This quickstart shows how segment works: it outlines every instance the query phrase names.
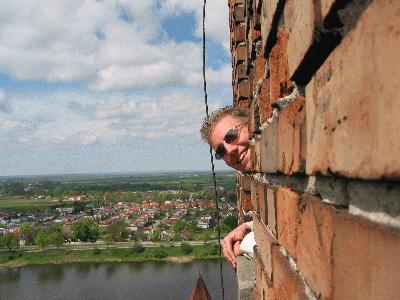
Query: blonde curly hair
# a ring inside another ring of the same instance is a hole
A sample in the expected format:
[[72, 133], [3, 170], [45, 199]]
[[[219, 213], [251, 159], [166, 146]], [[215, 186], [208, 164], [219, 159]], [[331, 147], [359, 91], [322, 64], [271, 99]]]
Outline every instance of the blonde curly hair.
[[237, 106], [224, 106], [214, 111], [210, 114], [208, 118], [204, 119], [202, 126], [200, 130], [201, 136], [204, 142], [208, 142], [211, 133], [215, 126], [220, 120], [226, 116], [231, 116], [241, 121], [247, 121], [248, 117], [248, 110]]

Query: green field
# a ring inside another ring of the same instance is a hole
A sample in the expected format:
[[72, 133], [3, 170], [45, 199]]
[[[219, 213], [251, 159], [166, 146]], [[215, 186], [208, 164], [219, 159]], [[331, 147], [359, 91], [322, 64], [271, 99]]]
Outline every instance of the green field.
[[36, 200], [27, 199], [19, 198], [0, 198], [0, 209], [5, 208], [15, 208], [36, 207], [47, 207], [58, 204], [58, 200], [53, 198]]
[[[188, 261], [196, 259], [210, 259], [218, 257], [216, 245], [210, 244], [206, 245], [199, 245], [193, 246], [193, 252], [184, 254], [180, 246], [170, 247], [162, 247], [146, 248], [142, 253], [136, 253], [131, 249], [108, 249], [74, 250], [43, 251], [31, 252], [8, 252], [0, 253], [0, 267], [14, 267], [37, 264], [54, 264], [69, 263], [92, 262], [116, 262], [139, 261], [166, 261], [170, 260], [175, 261]], [[165, 254], [160, 256], [160, 251]]]
[[[63, 175], [19, 177], [0, 177], [0, 208], [11, 213], [23, 212], [28, 213], [38, 212], [41, 210], [54, 209], [59, 206], [70, 206], [74, 203], [60, 200], [75, 195], [88, 195], [88, 201], [100, 201], [104, 199], [115, 202], [141, 202], [146, 194], [158, 194], [159, 198], [165, 199], [165, 193], [171, 193], [170, 198], [181, 197], [186, 200], [192, 192], [197, 193], [198, 197], [213, 198], [215, 193], [209, 188], [213, 186], [212, 175], [208, 172], [176, 172], [174, 173], [133, 174], [99, 175]], [[218, 172], [217, 181], [219, 196], [235, 195], [236, 181], [236, 176], [234, 172]], [[173, 191], [182, 191], [186, 194], [176, 195]], [[46, 199], [31, 200], [44, 195]]]

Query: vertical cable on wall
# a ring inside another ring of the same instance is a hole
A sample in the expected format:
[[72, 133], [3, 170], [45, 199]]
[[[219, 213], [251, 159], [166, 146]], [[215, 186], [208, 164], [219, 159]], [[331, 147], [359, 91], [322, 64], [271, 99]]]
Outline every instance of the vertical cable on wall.
[[[210, 145], [209, 151], [212, 170], [213, 181], [216, 207], [217, 215], [217, 229], [218, 235], [219, 257], [220, 281], [221, 285], [222, 299], [224, 300], [224, 284], [222, 266], [222, 257], [221, 244], [220, 219], [219, 204], [217, 190], [216, 176], [215, 171], [214, 160], [212, 151], [212, 147]], [[206, 71], [206, 39], [205, 30], [206, 0], [204, 0], [203, 5], [203, 17], [202, 21], [203, 35], [203, 82], [204, 98], [205, 104], [206, 114], [207, 120], [209, 117], [209, 112], [207, 94]]]

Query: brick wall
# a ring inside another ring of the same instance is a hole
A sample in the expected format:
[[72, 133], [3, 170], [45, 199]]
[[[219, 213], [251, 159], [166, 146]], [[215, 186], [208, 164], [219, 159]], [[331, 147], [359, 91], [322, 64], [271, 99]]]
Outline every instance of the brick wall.
[[250, 109], [249, 126], [251, 134], [251, 156], [253, 172], [246, 174], [238, 173], [238, 203], [240, 223], [252, 217], [247, 212], [252, 210], [257, 247], [254, 260], [255, 274], [254, 299], [400, 299], [400, 145], [400, 1], [390, 0], [229, 0], [231, 36], [233, 103]]

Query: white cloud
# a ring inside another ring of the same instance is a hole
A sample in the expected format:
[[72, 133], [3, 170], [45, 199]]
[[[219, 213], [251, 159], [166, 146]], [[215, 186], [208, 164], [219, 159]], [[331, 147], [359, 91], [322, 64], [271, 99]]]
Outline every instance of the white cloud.
[[[168, 145], [166, 152], [178, 153], [182, 147], [198, 147], [200, 140], [198, 130], [205, 113], [202, 90], [202, 46], [200, 40], [178, 42], [170, 38], [172, 34], [162, 27], [164, 21], [183, 14], [193, 14], [196, 21], [194, 35], [201, 37], [202, 2], [183, 0], [102, 0], [61, 0], [57, 1], [37, 0], [5, 0], [0, 10], [0, 73], [10, 82], [19, 85], [19, 89], [7, 88], [7, 94], [0, 88], [0, 150], [4, 155], [0, 159], [0, 165], [7, 161], [15, 173], [13, 163], [24, 165], [23, 170], [30, 170], [30, 158], [36, 155], [38, 168], [42, 173], [45, 165], [58, 166], [75, 165], [69, 155], [81, 158], [79, 151], [85, 148], [88, 153], [88, 164], [99, 161], [119, 161], [123, 167], [133, 151], [147, 151], [135, 148]], [[207, 69], [208, 95], [212, 110], [230, 101], [231, 65], [222, 54], [221, 59], [213, 57], [215, 64]], [[207, 2], [207, 38], [215, 44], [224, 46], [229, 52], [228, 11], [225, 0]], [[124, 160], [116, 151], [89, 161], [100, 148], [122, 147], [129, 144], [138, 146], [128, 150]], [[23, 80], [34, 80], [24, 85]]]
[[[156, 1], [142, 1], [139, 6], [135, 1], [122, 0], [116, 1], [109, 0], [99, 1], [47, 1], [41, 0], [33, 1], [13, 0], [3, 4], [0, 14], [0, 68], [11, 77], [22, 80], [71, 81], [82, 80], [89, 83], [92, 89], [103, 91], [125, 89], [136, 87], [169, 86], [175, 87], [197, 85], [201, 80], [201, 44], [192, 42], [177, 43], [162, 39], [165, 33], [162, 28], [162, 22], [166, 17], [177, 14], [194, 12], [197, 20], [197, 29], [201, 28], [201, 4], [191, 1], [166, 1], [161, 4], [161, 8], [157, 9]], [[207, 25], [208, 37], [226, 45], [229, 34], [224, 27], [227, 21], [225, 1], [215, 1], [209, 3]], [[127, 21], [121, 17], [122, 13], [129, 16]], [[224, 13], [222, 18], [220, 13]]]

